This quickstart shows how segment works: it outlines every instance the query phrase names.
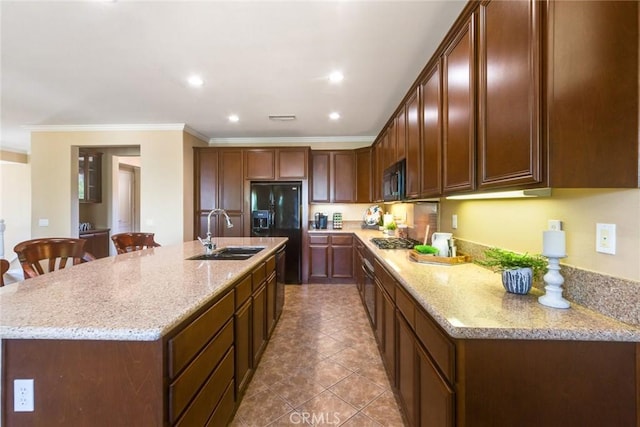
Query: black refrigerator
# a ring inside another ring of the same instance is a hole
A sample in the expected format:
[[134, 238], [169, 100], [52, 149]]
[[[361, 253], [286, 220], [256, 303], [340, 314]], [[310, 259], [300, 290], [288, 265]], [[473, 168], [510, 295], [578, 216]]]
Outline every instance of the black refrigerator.
[[288, 237], [285, 256], [285, 274], [284, 281], [288, 284], [301, 284], [301, 249], [302, 233], [301, 202], [301, 182], [251, 182], [251, 236], [262, 237]]

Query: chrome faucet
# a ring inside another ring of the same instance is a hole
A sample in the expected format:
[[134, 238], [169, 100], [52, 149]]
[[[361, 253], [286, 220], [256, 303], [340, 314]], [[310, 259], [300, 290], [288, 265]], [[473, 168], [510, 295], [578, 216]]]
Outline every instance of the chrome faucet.
[[223, 209], [215, 208], [208, 213], [207, 220], [207, 230], [206, 237], [207, 238], [203, 239], [198, 236], [198, 239], [202, 244], [205, 248], [205, 253], [208, 255], [212, 254], [216, 247], [216, 243], [211, 240], [212, 235], [211, 230], [211, 216], [214, 214], [220, 214], [224, 215], [226, 222], [226, 228], [232, 228], [233, 226], [229, 217]]

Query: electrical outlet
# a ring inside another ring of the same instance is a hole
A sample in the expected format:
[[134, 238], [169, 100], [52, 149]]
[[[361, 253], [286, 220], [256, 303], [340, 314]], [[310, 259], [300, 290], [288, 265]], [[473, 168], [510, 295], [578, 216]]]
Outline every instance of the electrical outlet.
[[458, 218], [457, 214], [453, 214], [452, 217], [451, 225], [452, 229], [457, 229], [458, 227]]
[[596, 223], [596, 251], [602, 253], [615, 255], [616, 251], [616, 224], [610, 224]]
[[14, 379], [14, 412], [34, 412], [34, 379]]
[[557, 220], [552, 219], [548, 220], [548, 230], [561, 231], [562, 229], [562, 222], [561, 220]]

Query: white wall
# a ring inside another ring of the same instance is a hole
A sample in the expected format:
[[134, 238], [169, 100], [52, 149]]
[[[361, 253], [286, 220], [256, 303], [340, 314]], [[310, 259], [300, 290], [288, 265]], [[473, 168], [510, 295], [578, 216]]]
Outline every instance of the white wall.
[[10, 261], [15, 259], [17, 255], [13, 251], [13, 247], [20, 242], [31, 238], [31, 164], [7, 162], [3, 161], [0, 164], [0, 218], [5, 220], [6, 229], [4, 236], [4, 257]]

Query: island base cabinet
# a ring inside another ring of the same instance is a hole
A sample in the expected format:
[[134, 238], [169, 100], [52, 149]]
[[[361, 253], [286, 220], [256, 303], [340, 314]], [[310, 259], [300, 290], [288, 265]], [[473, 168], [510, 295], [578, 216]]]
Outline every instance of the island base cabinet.
[[[79, 340], [45, 340], [17, 339], [2, 341], [3, 386], [2, 426], [103, 426], [107, 427], [132, 425], [145, 426], [164, 426], [163, 341], [101, 341]], [[14, 389], [13, 384], [15, 379], [34, 379], [35, 408], [34, 412], [14, 412], [13, 403]]]
[[569, 426], [637, 426], [640, 421], [638, 417], [640, 401], [638, 369], [640, 358], [638, 354], [640, 345], [636, 343], [612, 342], [491, 340], [462, 340], [458, 343], [456, 404], [457, 408], [456, 422], [458, 426]]

